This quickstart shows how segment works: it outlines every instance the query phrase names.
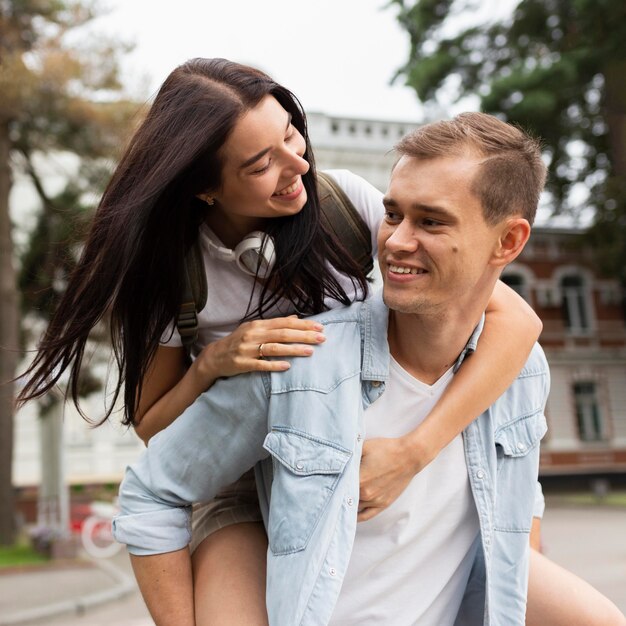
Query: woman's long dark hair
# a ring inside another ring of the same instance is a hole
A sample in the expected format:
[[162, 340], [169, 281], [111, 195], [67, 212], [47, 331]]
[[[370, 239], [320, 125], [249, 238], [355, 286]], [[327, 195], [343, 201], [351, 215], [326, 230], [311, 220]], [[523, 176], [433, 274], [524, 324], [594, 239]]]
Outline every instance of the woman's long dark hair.
[[351, 301], [330, 268], [348, 276], [366, 293], [368, 284], [361, 268], [322, 225], [315, 181], [315, 169], [303, 109], [293, 94], [257, 69], [224, 60], [195, 58], [175, 69], [162, 85], [143, 123], [132, 138], [99, 203], [83, 253], [38, 348], [37, 356], [24, 375], [26, 383], [18, 397], [20, 403], [43, 395], [57, 383], [63, 372], [69, 368], [69, 392], [79, 410], [79, 375], [90, 331], [109, 313], [112, 344], [120, 374], [110, 404], [101, 423], [108, 419], [124, 386], [124, 424], [132, 424], [143, 379], [168, 324], [176, 317], [182, 296], [182, 277], [185, 254], [196, 237], [208, 207], [195, 196], [220, 186], [222, 165], [219, 151], [243, 113], [257, 105], [266, 95], [272, 95], [292, 116], [292, 122], [306, 140], [305, 158], [311, 165], [303, 180], [308, 199], [304, 209], [294, 216], [267, 220], [267, 232], [274, 238], [277, 258], [272, 274], [263, 289], [258, 307], [246, 315], [261, 317], [276, 300], [286, 298], [300, 314], [315, 314], [325, 309], [324, 298], [331, 298], [347, 305]]

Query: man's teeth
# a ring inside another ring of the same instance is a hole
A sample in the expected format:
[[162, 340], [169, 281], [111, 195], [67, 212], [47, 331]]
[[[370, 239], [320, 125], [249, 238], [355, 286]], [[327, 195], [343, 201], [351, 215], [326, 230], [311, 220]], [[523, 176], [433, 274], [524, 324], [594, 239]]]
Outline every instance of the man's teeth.
[[390, 271], [394, 273], [405, 274], [418, 274], [425, 273], [425, 270], [421, 269], [415, 268], [402, 267], [393, 265], [389, 265]]
[[287, 195], [294, 192], [298, 189], [299, 185], [299, 181], [297, 181], [291, 185], [287, 187], [282, 189], [274, 194], [275, 195], [279, 196], [283, 195]]

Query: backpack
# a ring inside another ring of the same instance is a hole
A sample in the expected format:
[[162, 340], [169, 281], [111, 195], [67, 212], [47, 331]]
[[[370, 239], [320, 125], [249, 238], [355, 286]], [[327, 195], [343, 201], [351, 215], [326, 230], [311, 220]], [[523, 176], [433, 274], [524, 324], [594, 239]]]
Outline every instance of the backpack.
[[[317, 178], [322, 222], [352, 257], [362, 268], [367, 276], [373, 268], [371, 237], [370, 229], [345, 193], [329, 175], [318, 171]], [[192, 346], [198, 335], [198, 313], [206, 306], [207, 296], [207, 284], [201, 247], [197, 239], [186, 254], [184, 273], [184, 290], [176, 325], [184, 347], [188, 355]]]

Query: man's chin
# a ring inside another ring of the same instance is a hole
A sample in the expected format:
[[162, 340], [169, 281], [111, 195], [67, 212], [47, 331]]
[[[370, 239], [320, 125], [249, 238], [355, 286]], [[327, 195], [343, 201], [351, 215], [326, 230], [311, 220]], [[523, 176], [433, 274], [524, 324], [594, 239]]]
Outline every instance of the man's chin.
[[400, 313], [415, 314], [427, 311], [427, 304], [422, 298], [410, 297], [402, 297], [387, 290], [383, 289], [383, 300], [386, 306], [391, 310]]

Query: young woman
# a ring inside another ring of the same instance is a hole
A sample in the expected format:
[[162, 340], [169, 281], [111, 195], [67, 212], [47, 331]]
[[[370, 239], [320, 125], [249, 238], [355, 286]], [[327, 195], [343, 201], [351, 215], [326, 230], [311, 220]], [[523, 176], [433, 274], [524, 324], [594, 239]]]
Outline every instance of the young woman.
[[[360, 267], [321, 222], [314, 164], [302, 109], [294, 95], [258, 70], [220, 59], [194, 59], [175, 69], [165, 81], [143, 123], [132, 138], [100, 202], [78, 266], [42, 340], [19, 400], [25, 401], [45, 394], [69, 367], [72, 398], [78, 403], [79, 373], [90, 330], [107, 317], [120, 374], [114, 400], [124, 392], [124, 424], [133, 425], [144, 442], [167, 426], [218, 378], [256, 370], [282, 371], [290, 367], [287, 358], [306, 357], [324, 338], [316, 324], [299, 318], [367, 296], [367, 281]], [[361, 484], [369, 499], [361, 504], [363, 519], [389, 504], [388, 493], [395, 494], [472, 420], [500, 395], [520, 370], [541, 328], [529, 306], [502, 284], [493, 294], [479, 348], [463, 367], [429, 417], [402, 442], [402, 464], [387, 455], [364, 456]], [[267, 545], [250, 476], [246, 476], [211, 503], [199, 506], [194, 514], [194, 549], [195, 624], [265, 624], [263, 562]], [[190, 366], [173, 325], [181, 300], [185, 253], [198, 238], [203, 251], [209, 293], [206, 307], [199, 313], [199, 336]], [[382, 209], [380, 192], [349, 172], [332, 173], [370, 227], [374, 244]], [[170, 600], [156, 580], [139, 581], [152, 612]], [[253, 232], [258, 261], [246, 264], [241, 243]], [[171, 623], [184, 624], [180, 613]], [[191, 601], [191, 578], [185, 580]]]

